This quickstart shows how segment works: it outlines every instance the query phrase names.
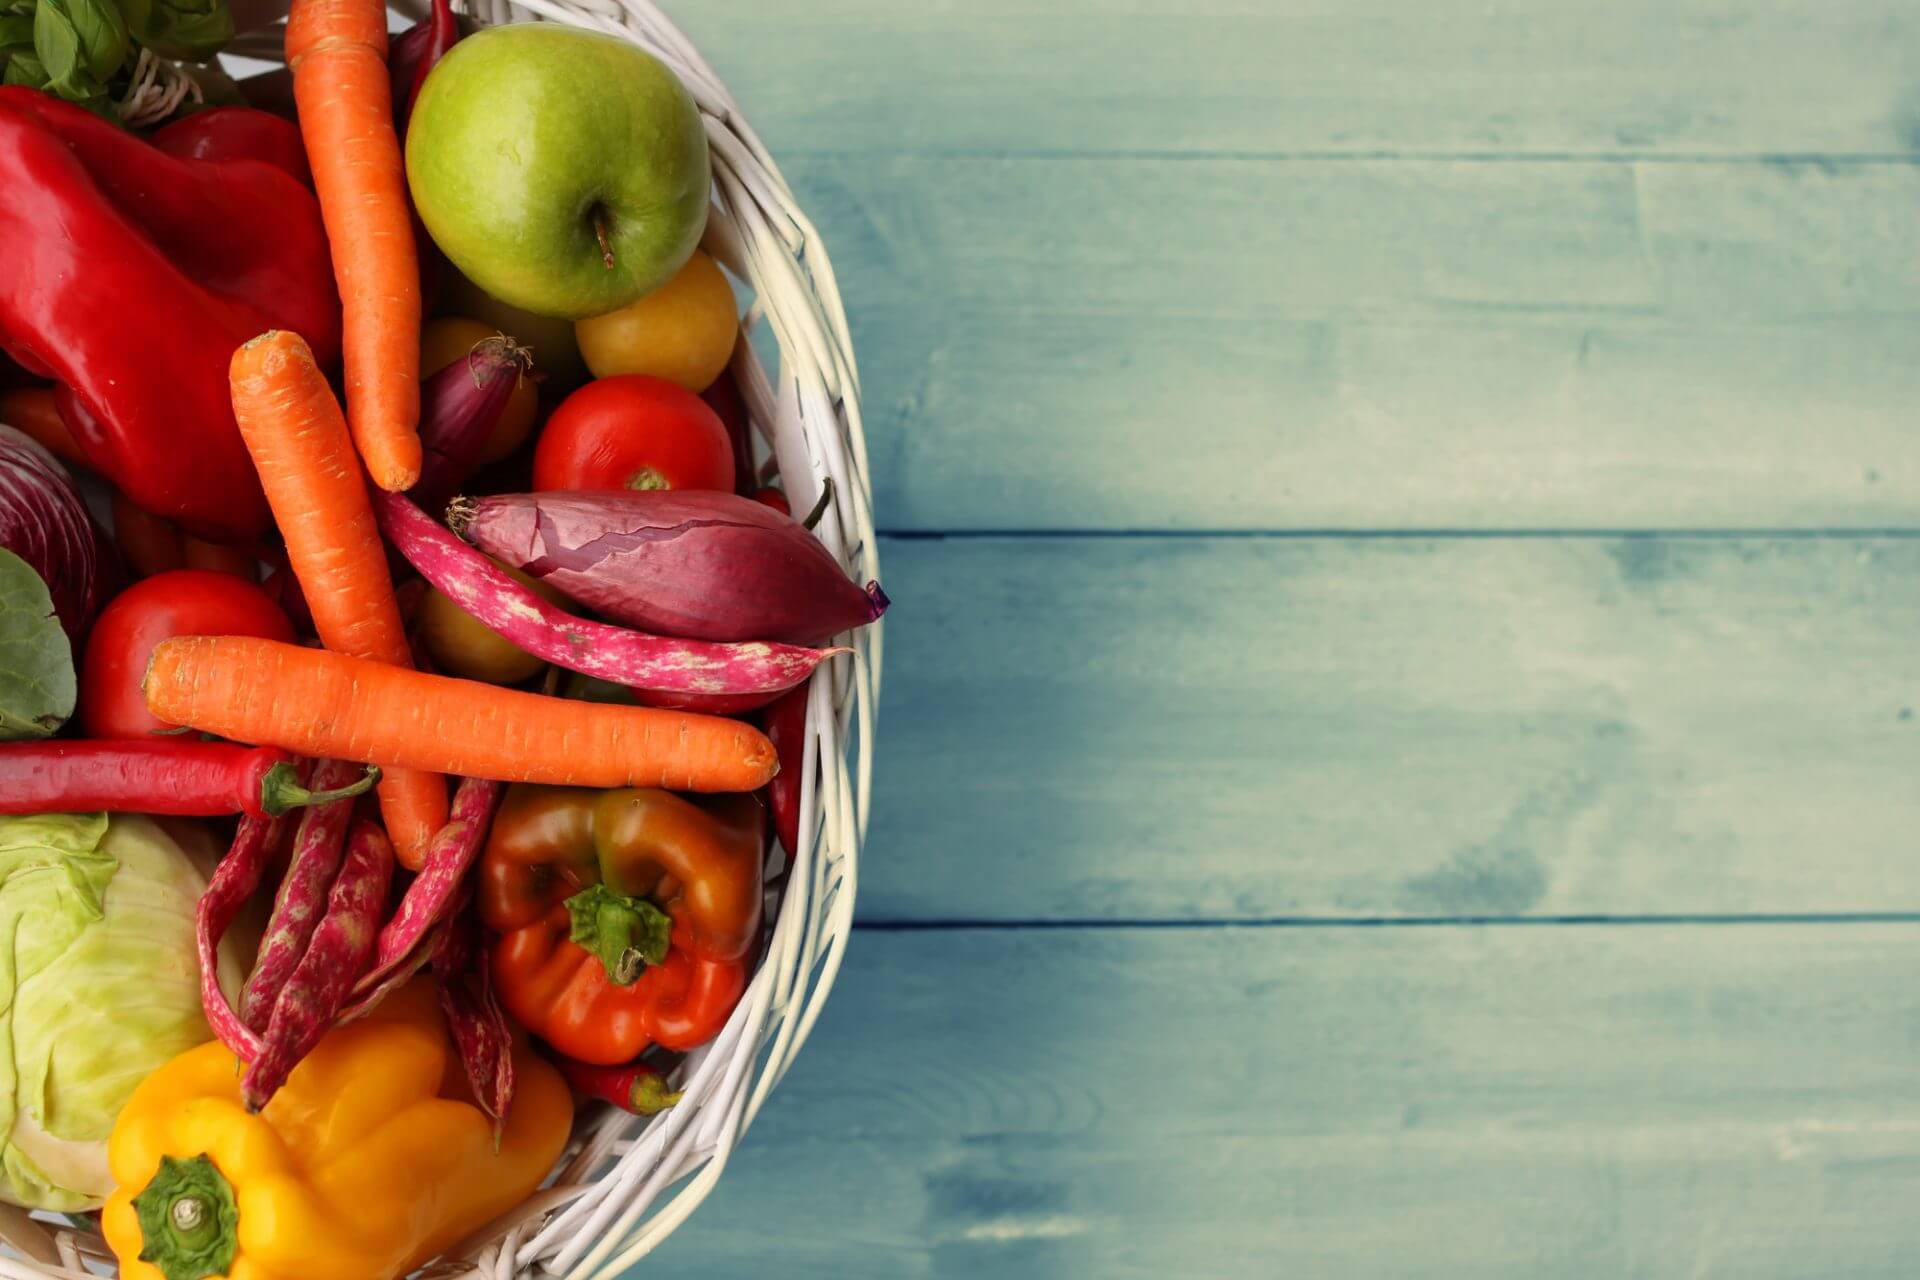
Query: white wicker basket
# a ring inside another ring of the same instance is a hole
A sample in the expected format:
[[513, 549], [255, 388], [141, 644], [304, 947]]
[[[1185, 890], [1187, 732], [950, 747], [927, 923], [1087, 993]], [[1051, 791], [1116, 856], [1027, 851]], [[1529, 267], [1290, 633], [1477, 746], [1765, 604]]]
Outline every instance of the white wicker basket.
[[[477, 1233], [419, 1275], [438, 1278], [613, 1277], [633, 1266], [688, 1217], [716, 1184], [735, 1145], [809, 1036], [835, 978], [851, 931], [859, 847], [866, 827], [883, 628], [877, 621], [848, 640], [855, 652], [822, 666], [812, 680], [802, 788], [800, 842], [768, 906], [773, 925], [766, 958], [720, 1037], [688, 1058], [675, 1078], [685, 1100], [648, 1121], [604, 1108], [580, 1122], [563, 1163], [543, 1190], [516, 1212]], [[755, 291], [744, 325], [750, 334], [764, 322], [779, 350], [777, 374], [770, 376], [749, 344], [741, 343], [734, 367], [763, 449], [770, 450], [794, 511], [810, 510], [831, 478], [834, 498], [816, 532], [858, 582], [879, 578], [857, 375], [842, 302], [824, 247], [777, 168], [723, 85], [683, 35], [647, 0], [456, 0], [456, 7], [482, 25], [548, 19], [620, 36], [649, 51], [675, 70], [699, 104], [710, 142], [716, 193], [703, 247]], [[75, 1280], [113, 1273], [112, 1259], [97, 1233], [0, 1204], [0, 1238], [17, 1257], [0, 1256], [0, 1278]], [[233, 54], [278, 62], [285, 0], [238, 0]], [[135, 90], [156, 107], [172, 92], [164, 69], [146, 68]], [[423, 16], [425, 0], [391, 0], [392, 9], [410, 21]]]

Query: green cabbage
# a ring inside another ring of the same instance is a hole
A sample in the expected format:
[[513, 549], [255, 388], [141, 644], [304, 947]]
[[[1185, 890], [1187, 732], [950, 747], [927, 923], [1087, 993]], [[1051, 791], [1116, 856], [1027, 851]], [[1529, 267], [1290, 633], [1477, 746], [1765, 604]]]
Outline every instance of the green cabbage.
[[[121, 1108], [141, 1078], [165, 1061], [211, 1038], [200, 1005], [193, 916], [213, 854], [200, 827], [126, 815], [82, 814], [0, 818], [0, 1199], [27, 1207], [70, 1212], [96, 1207], [112, 1189], [104, 1143]], [[222, 985], [231, 988], [238, 975], [232, 957], [222, 955]]]

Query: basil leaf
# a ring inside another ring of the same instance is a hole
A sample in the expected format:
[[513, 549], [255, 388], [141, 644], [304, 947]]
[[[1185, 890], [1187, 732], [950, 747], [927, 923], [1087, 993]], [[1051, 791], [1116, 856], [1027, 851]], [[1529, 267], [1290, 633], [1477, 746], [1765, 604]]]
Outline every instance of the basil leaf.
[[13, 553], [0, 547], [0, 740], [43, 738], [57, 730], [73, 711], [77, 689], [71, 646], [54, 612], [49, 590], [34, 569]]
[[48, 88], [63, 97], [78, 100], [99, 96], [126, 60], [130, 40], [124, 18], [114, 0], [40, 0], [35, 14], [34, 41], [36, 52], [48, 75]]
[[32, 47], [33, 31], [33, 18], [31, 13], [13, 13], [0, 10], [0, 56], [23, 50], [30, 51]]
[[123, 0], [126, 22], [134, 40], [163, 57], [178, 61], [204, 62], [220, 51], [234, 36], [234, 24], [227, 0]]
[[30, 51], [15, 51], [7, 62], [4, 75], [0, 77], [0, 83], [10, 86], [21, 85], [37, 89], [47, 87], [48, 77], [37, 57]]

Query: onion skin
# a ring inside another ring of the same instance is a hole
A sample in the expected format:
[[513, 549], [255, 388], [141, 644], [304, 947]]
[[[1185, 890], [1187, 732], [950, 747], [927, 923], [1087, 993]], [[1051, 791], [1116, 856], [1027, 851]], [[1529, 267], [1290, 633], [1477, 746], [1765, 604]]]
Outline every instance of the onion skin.
[[20, 431], [0, 425], [0, 544], [28, 563], [46, 583], [61, 624], [76, 649], [95, 616], [120, 583], [118, 554], [92, 517], [71, 477], [51, 453]]
[[526, 652], [562, 667], [611, 682], [692, 701], [669, 701], [677, 709], [708, 705], [704, 700], [719, 698], [743, 710], [761, 706], [807, 678], [832, 651], [775, 643], [712, 643], [651, 635], [577, 617], [553, 606], [511, 578], [401, 495], [376, 493], [371, 496], [384, 534], [423, 578], [464, 611]]
[[878, 619], [889, 603], [876, 582], [863, 590], [851, 581], [826, 548], [789, 516], [750, 498], [708, 490], [545, 492], [456, 501], [449, 516], [456, 529], [492, 557], [523, 570], [597, 612], [652, 633], [723, 642], [766, 640], [811, 645]]
[[503, 336], [482, 341], [463, 359], [458, 359], [423, 380], [421, 388], [421, 420], [419, 430], [424, 455], [420, 478], [409, 492], [416, 501], [431, 510], [443, 506], [474, 469], [490, 435], [505, 410], [520, 378], [533, 372], [530, 352]]

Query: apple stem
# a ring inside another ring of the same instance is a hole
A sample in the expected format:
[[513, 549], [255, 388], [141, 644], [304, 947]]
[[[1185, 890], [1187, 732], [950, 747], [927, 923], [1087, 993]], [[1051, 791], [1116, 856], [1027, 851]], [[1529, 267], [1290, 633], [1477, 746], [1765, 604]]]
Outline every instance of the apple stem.
[[596, 212], [593, 221], [597, 239], [601, 251], [604, 267], [609, 270], [613, 270], [615, 266], [615, 257], [604, 218], [600, 213]]

